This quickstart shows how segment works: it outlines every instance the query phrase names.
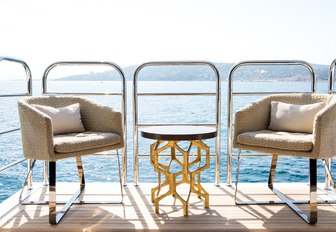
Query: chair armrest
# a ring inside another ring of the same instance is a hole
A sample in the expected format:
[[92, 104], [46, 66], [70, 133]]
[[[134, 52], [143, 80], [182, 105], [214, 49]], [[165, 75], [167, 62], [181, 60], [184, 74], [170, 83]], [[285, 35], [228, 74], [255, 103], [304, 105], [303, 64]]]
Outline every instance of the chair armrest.
[[233, 143], [235, 144], [236, 143], [236, 139], [238, 135], [245, 132], [263, 130], [268, 128], [270, 118], [269, 113], [270, 115], [270, 105], [271, 99], [267, 97], [268, 98], [263, 98], [244, 107], [238, 110], [235, 114], [234, 126], [234, 130]]
[[18, 107], [20, 122], [22, 143], [23, 147], [23, 151], [25, 158], [29, 159], [40, 160], [55, 160], [55, 157], [53, 141], [53, 134], [52, 127], [51, 118], [45, 114], [41, 112], [36, 110], [31, 106], [23, 101], [19, 100], [18, 103]]
[[316, 158], [331, 158], [336, 156], [336, 101], [335, 103], [330, 104], [323, 109], [315, 116], [313, 134], [314, 132], [314, 148], [313, 152], [319, 156]]
[[87, 99], [82, 99], [84, 100], [80, 102], [81, 106], [81, 116], [83, 124], [86, 130], [91, 131], [108, 132], [112, 132], [118, 134], [123, 138], [122, 119], [122, 114], [114, 109]]

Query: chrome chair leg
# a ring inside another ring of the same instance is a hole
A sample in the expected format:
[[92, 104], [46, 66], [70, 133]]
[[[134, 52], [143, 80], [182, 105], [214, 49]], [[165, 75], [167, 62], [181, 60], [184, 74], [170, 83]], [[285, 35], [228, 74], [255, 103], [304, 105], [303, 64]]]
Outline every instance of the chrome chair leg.
[[81, 194], [83, 189], [84, 189], [85, 185], [84, 175], [83, 175], [81, 158], [79, 155], [76, 159], [78, 170], [78, 174], [79, 172], [81, 182], [79, 190], [76, 191], [72, 196], [70, 200], [68, 200], [61, 210], [58, 213], [56, 207], [57, 206], [56, 195], [56, 162], [54, 161], [49, 161], [49, 223], [52, 224], [58, 224], [62, 219], [75, 201]]
[[239, 150], [238, 153], [237, 164], [236, 175], [235, 186], [235, 190], [234, 199], [237, 205], [237, 198], [238, 184], [239, 180], [240, 164], [241, 154], [241, 150]]
[[28, 169], [27, 188], [30, 190], [34, 189], [33, 188], [33, 167], [32, 167], [33, 165], [32, 164], [35, 160], [28, 159]]
[[120, 159], [118, 149], [117, 151], [118, 167], [119, 180], [120, 184], [121, 198], [121, 202], [119, 203], [123, 204], [124, 197], [123, 190], [122, 178], [121, 174]]
[[[122, 204], [124, 199], [122, 179], [120, 161], [120, 157], [117, 151], [118, 165], [118, 170], [120, 187], [121, 195], [121, 202], [94, 202], [76, 201], [80, 196], [85, 188], [85, 180], [83, 167], [81, 158], [80, 156], [76, 157], [76, 161], [80, 183], [80, 188], [72, 195], [71, 199], [66, 202], [57, 202], [56, 199], [56, 161], [49, 161], [49, 169], [48, 175], [49, 183], [49, 201], [33, 201], [25, 202], [23, 198], [23, 194], [26, 186], [28, 185], [29, 179], [31, 177], [33, 168], [35, 164], [36, 160], [33, 160], [30, 165], [29, 171], [25, 180], [20, 194], [19, 199], [20, 204], [25, 205], [49, 205], [49, 224], [58, 224], [62, 219], [73, 203], [74, 204]], [[58, 213], [56, 208], [57, 204], [58, 203], [66, 204]], [[45, 167], [48, 167], [46, 164]]]
[[[317, 221], [317, 160], [315, 159], [309, 159], [309, 181], [310, 185], [309, 194], [309, 201], [298, 201], [300, 202], [290, 200], [283, 194], [279, 191], [273, 188], [273, 192], [288, 206], [298, 215], [305, 221], [309, 224], [315, 224]], [[296, 206], [295, 204], [309, 204], [310, 209], [309, 214], [309, 216]], [[321, 203], [326, 203], [326, 201], [321, 201]]]
[[80, 156], [77, 156], [76, 158], [76, 162], [78, 173], [80, 184], [80, 188], [82, 191], [85, 187], [85, 180], [83, 168], [82, 161]]
[[44, 186], [48, 186], [49, 183], [48, 182], [49, 175], [48, 174], [48, 161], [43, 161], [43, 172], [44, 182]]
[[[268, 187], [272, 190], [275, 195], [281, 199], [281, 201], [237, 201], [238, 178], [240, 166], [240, 157], [241, 155], [239, 150], [236, 178], [235, 201], [237, 205], [256, 205], [279, 204], [286, 204], [305, 221], [310, 224], [315, 224], [317, 221], [317, 202], [318, 204], [317, 197], [317, 159], [309, 159], [309, 176], [310, 178], [309, 201], [292, 201], [289, 199], [282, 193], [276, 189], [273, 186], [278, 157], [275, 153], [272, 157], [272, 163], [270, 169], [269, 177], [268, 182]], [[310, 209], [309, 216], [296, 206], [295, 204], [309, 204]], [[334, 201], [321, 201], [321, 203], [329, 203]]]
[[274, 180], [276, 169], [278, 159], [278, 155], [274, 154], [273, 153], [272, 160], [272, 161], [269, 174], [268, 183], [268, 187], [272, 190], [273, 190], [273, 186]]
[[54, 162], [50, 161], [49, 164], [49, 223], [52, 224], [57, 224], [58, 222], [56, 218], [57, 214], [56, 209], [56, 162]]
[[[91, 201], [81, 200], [73, 202], [72, 204], [78, 204], [76, 203], [83, 204], [123, 204], [124, 195], [123, 190], [122, 176], [121, 171], [120, 158], [118, 150], [117, 149], [117, 154], [116, 152], [118, 163], [118, 167], [119, 183], [120, 187], [121, 199], [120, 201], [95, 201], [97, 200]], [[79, 193], [78, 197], [82, 194], [85, 187], [85, 183], [84, 172], [81, 157], [79, 156], [80, 157], [76, 157], [76, 162], [78, 170], [78, 173], [80, 181], [80, 186]]]
[[32, 187], [31, 178], [32, 180], [32, 173], [34, 166], [36, 162], [36, 160], [29, 160], [28, 163], [28, 172], [24, 182], [22, 186], [22, 187], [19, 197], [19, 203], [22, 204], [23, 204], [24, 200], [22, 200], [22, 197], [25, 190], [26, 185], [30, 191]]
[[317, 221], [317, 160], [315, 159], [310, 159], [309, 162], [309, 171], [310, 193], [310, 216], [308, 219], [308, 221], [306, 220], [309, 224], [315, 224]]

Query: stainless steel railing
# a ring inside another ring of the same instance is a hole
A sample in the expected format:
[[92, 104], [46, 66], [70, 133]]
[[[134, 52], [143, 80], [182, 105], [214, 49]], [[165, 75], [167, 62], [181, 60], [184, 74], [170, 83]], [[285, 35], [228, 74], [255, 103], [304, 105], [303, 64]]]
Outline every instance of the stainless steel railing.
[[[220, 77], [219, 73], [217, 69], [213, 64], [209, 62], [199, 61], [186, 61], [176, 62], [172, 62], [151, 62], [145, 63], [137, 67], [134, 74], [133, 81], [133, 116], [134, 122], [133, 126], [134, 160], [134, 184], [138, 186], [139, 176], [139, 157], [148, 157], [148, 155], [144, 155], [138, 154], [138, 131], [139, 127], [150, 126], [168, 125], [166, 124], [146, 124], [138, 122], [138, 97], [143, 96], [215, 96], [216, 100], [216, 122], [212, 124], [186, 124], [189, 125], [203, 125], [212, 126], [216, 127], [218, 133], [216, 139], [216, 152], [215, 156], [216, 160], [216, 185], [219, 185], [220, 179], [220, 105]], [[216, 77], [216, 92], [202, 93], [198, 92], [188, 93], [184, 92], [172, 93], [164, 93], [160, 92], [150, 93], [138, 93], [138, 78], [140, 71], [147, 67], [152, 67], [155, 66], [206, 66], [211, 68], [214, 73]], [[185, 124], [177, 124], [180, 125], [187, 125]]]
[[[0, 62], [5, 61], [10, 62], [17, 63], [23, 66], [24, 70], [25, 70], [26, 78], [27, 91], [25, 92], [9, 94], [4, 94], [0, 95], [0, 98], [18, 97], [25, 96], [31, 96], [32, 94], [32, 75], [29, 67], [25, 61], [16, 58], [8, 57], [2, 56], [4, 57], [0, 57]], [[17, 160], [0, 168], [0, 172], [2, 172], [11, 168], [25, 161], [27, 159], [24, 158]], [[0, 132], [0, 136], [9, 134], [20, 130], [20, 128], [14, 128], [12, 129], [11, 129]], [[28, 187], [31, 187], [32, 183], [32, 179], [28, 179]]]
[[[126, 132], [127, 134], [126, 125], [127, 121], [126, 120], [127, 113], [126, 100], [126, 79], [124, 74], [122, 70], [119, 66], [114, 63], [110, 62], [81, 61], [66, 61], [62, 62], [57, 62], [52, 64], [48, 66], [44, 72], [42, 80], [42, 95], [52, 94], [73, 95], [79, 95], [116, 96], [121, 96], [121, 102], [122, 120], [124, 139], [123, 156], [123, 160], [122, 171], [123, 169], [122, 180], [123, 184], [126, 185], [127, 183], [127, 139]], [[92, 92], [81, 93], [75, 92], [54, 92], [46, 90], [48, 87], [47, 82], [48, 76], [51, 70], [60, 66], [105, 66], [113, 68], [119, 74], [121, 87], [121, 91], [99, 93], [97, 92], [92, 93]], [[47, 179], [47, 174], [46, 161], [44, 164], [44, 175]]]
[[18, 59], [10, 57], [8, 57], [2, 56], [4, 57], [0, 57], [0, 62], [5, 61], [16, 63], [22, 65], [25, 71], [26, 76], [27, 90], [26, 92], [22, 93], [6, 94], [0, 95], [0, 97], [15, 97], [24, 96], [28, 96], [32, 95], [32, 75], [29, 67], [25, 61]]
[[[334, 59], [330, 65], [329, 69], [328, 90], [329, 94], [333, 94], [335, 93], [334, 88], [335, 71], [336, 63], [336, 58], [335, 61]], [[325, 188], [328, 189], [332, 188], [331, 187], [331, 184], [332, 178], [330, 175], [326, 174], [325, 184]], [[328, 159], [324, 161], [326, 162], [325, 163], [328, 167], [331, 172], [331, 163], [332, 159]]]
[[329, 70], [329, 81], [328, 79], [329, 86], [328, 86], [329, 88], [328, 89], [330, 94], [331, 94], [335, 93], [334, 88], [334, 78], [335, 74], [336, 58], [331, 64]]
[[[316, 78], [315, 73], [311, 65], [304, 61], [286, 61], [280, 60], [282, 61], [246, 61], [238, 63], [234, 66], [232, 68], [229, 73], [228, 88], [228, 112], [227, 119], [228, 117], [227, 146], [227, 185], [231, 186], [232, 182], [232, 158], [234, 155], [232, 152], [232, 138], [233, 118], [233, 97], [236, 96], [262, 95], [275, 94], [280, 93], [284, 94], [289, 92], [271, 92], [267, 91], [263, 92], [235, 92], [233, 89], [233, 76], [236, 71], [240, 68], [244, 66], [259, 65], [282, 65], [286, 66], [291, 65], [303, 66], [308, 70], [311, 77], [311, 92], [310, 93], [315, 92], [316, 88]], [[301, 93], [306, 93], [304, 92], [298, 92]]]

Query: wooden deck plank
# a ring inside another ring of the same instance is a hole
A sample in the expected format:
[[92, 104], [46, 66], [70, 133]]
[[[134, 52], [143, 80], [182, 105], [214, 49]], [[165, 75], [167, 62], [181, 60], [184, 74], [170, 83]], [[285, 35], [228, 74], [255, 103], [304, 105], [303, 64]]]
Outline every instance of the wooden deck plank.
[[[182, 204], [170, 196], [160, 202], [160, 213], [156, 214], [150, 198], [150, 190], [156, 184], [141, 184], [138, 188], [130, 184], [124, 189], [125, 195], [124, 204], [104, 205], [99, 204], [73, 205], [59, 225], [51, 226], [48, 222], [48, 205], [17, 206], [9, 213], [0, 219], [0, 231], [110, 231], [228, 231], [332, 231], [336, 226], [336, 205], [323, 204], [318, 206], [319, 214], [319, 222], [315, 225], [308, 225], [285, 205], [260, 205], [236, 206], [233, 199], [234, 189], [224, 185], [217, 187], [212, 184], [204, 184], [205, 189], [210, 193], [210, 208], [205, 210], [203, 201], [192, 195], [190, 199], [188, 218], [183, 216]], [[105, 183], [87, 184], [84, 200], [109, 200], [118, 198], [118, 186]], [[266, 184], [241, 184], [239, 190], [239, 198], [243, 200], [254, 200], [258, 199], [267, 200], [278, 200], [268, 189]], [[277, 184], [278, 188], [295, 200], [307, 199], [308, 184]], [[58, 192], [62, 194], [58, 199], [65, 200], [70, 197], [77, 187], [76, 183], [58, 183], [57, 188]], [[48, 192], [40, 189], [30, 199], [48, 200]], [[17, 203], [17, 194], [0, 205], [1, 209]], [[183, 197], [187, 197], [188, 190], [187, 186], [183, 186], [179, 189]], [[320, 190], [318, 194], [321, 199], [328, 198]], [[300, 205], [301, 210], [308, 211], [308, 205]]]

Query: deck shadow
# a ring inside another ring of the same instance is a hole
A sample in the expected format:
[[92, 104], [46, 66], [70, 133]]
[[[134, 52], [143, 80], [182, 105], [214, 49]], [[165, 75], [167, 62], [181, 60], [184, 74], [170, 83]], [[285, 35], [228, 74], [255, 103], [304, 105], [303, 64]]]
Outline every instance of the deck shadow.
[[146, 211], [149, 212], [155, 223], [157, 230], [164, 231], [225, 231], [226, 229], [222, 227], [218, 227], [218, 223], [219, 224], [227, 223], [230, 227], [229, 231], [235, 231], [234, 227], [240, 231], [248, 231], [248, 229], [238, 222], [233, 220], [230, 220], [222, 215], [222, 214], [211, 206], [205, 209], [203, 200], [198, 199], [190, 203], [189, 204], [189, 214], [187, 217], [183, 216], [183, 207], [181, 203], [175, 198], [172, 195], [169, 200], [171, 203], [160, 204], [160, 210], [159, 214], [155, 213], [154, 204], [150, 200], [150, 194], [148, 195], [145, 194], [140, 187], [137, 187], [136, 190], [139, 195], [144, 202], [144, 204], [146, 207]]
[[[314, 225], [309, 225], [285, 204], [269, 205], [235, 205], [234, 200], [234, 187], [218, 187], [232, 199], [232, 204], [236, 207], [245, 212], [245, 216], [238, 220], [241, 222], [244, 221], [258, 221], [261, 227], [260, 230], [269, 231], [335, 231], [335, 229], [330, 227], [330, 222], [334, 223], [336, 218], [336, 204], [318, 204], [318, 222]], [[257, 200], [253, 197], [265, 196], [274, 197], [274, 193], [268, 189], [266, 182], [265, 184], [265, 193], [257, 193], [241, 191], [238, 191], [239, 196], [244, 198], [244, 201], [252, 201]], [[291, 193], [289, 198], [292, 199], [304, 196], [307, 200], [310, 195], [301, 193]], [[309, 204], [298, 204], [298, 206], [304, 213], [309, 214]], [[322, 193], [320, 196], [321, 199], [325, 197]], [[271, 200], [266, 198], [263, 200]]]

